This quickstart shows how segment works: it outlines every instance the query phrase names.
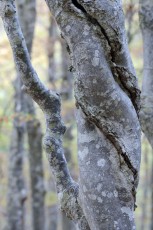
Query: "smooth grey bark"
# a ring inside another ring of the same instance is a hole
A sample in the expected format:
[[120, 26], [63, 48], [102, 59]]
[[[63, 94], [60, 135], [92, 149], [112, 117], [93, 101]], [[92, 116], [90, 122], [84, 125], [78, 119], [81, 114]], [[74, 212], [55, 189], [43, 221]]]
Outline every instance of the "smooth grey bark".
[[41, 125], [39, 121], [35, 118], [30, 121], [27, 124], [28, 141], [29, 145], [29, 155], [30, 171], [31, 187], [32, 203], [33, 223], [33, 229], [35, 230], [39, 230], [45, 229], [45, 197], [44, 176], [43, 172], [42, 155], [42, 136]]
[[141, 208], [142, 211], [141, 220], [140, 230], [145, 230], [146, 228], [145, 224], [147, 215], [147, 202], [146, 202], [148, 198], [148, 192], [149, 192], [148, 188], [150, 184], [150, 178], [148, 178], [149, 173], [148, 160], [149, 160], [148, 157], [148, 147], [146, 144], [145, 149], [144, 161], [145, 171], [145, 177], [143, 187], [143, 196]]
[[13, 126], [11, 138], [11, 143], [9, 152], [9, 156], [8, 183], [8, 191], [7, 212], [8, 218], [7, 225], [7, 229], [10, 230], [24, 230], [24, 220], [25, 212], [24, 203], [27, 197], [27, 193], [24, 182], [23, 169], [23, 162], [24, 144], [24, 140], [25, 124], [22, 120], [23, 112], [24, 114], [25, 108], [23, 103], [24, 99], [24, 95], [21, 92], [21, 82], [19, 78], [18, 76], [14, 83], [15, 92], [15, 96], [14, 98], [15, 104], [14, 109], [15, 117], [13, 121]]
[[[139, 13], [140, 19], [140, 23], [143, 39], [143, 55], [144, 60], [143, 77], [142, 89], [140, 117], [142, 129], [153, 149], [153, 22], [153, 2], [152, 0], [148, 0], [144, 1], [140, 0], [140, 9]], [[152, 200], [151, 215], [152, 215], [151, 222], [151, 229], [153, 229], [153, 195], [152, 195], [151, 202]], [[153, 194], [153, 186], [152, 189], [152, 194]], [[152, 170], [153, 172], [153, 167]]]
[[48, 221], [47, 229], [50, 230], [57, 230], [58, 228], [58, 207], [55, 203], [55, 205], [53, 205], [49, 207], [48, 208], [48, 218], [49, 216]]
[[152, 166], [151, 179], [151, 198], [152, 202], [151, 211], [151, 230], [153, 230], [153, 157], [152, 160]]
[[[29, 154], [30, 174], [31, 189], [32, 203], [32, 212], [33, 230], [40, 230], [45, 229], [45, 216], [44, 199], [45, 193], [43, 173], [42, 152], [42, 136], [41, 125], [36, 116], [35, 111], [34, 104], [30, 96], [24, 94], [24, 100], [23, 102], [26, 108], [25, 113], [30, 117], [26, 124], [28, 139]], [[21, 26], [26, 42], [29, 53], [31, 54], [32, 49], [32, 45], [36, 18], [36, 1], [34, 0], [30, 1], [26, 0], [23, 1], [19, 0], [17, 2], [19, 18], [21, 23]], [[25, 92], [20, 92], [23, 94]]]
[[[137, 81], [130, 57], [126, 40], [126, 34], [124, 26], [124, 19], [120, 0], [111, 2], [113, 1], [100, 0], [90, 1], [48, 0], [47, 4], [54, 14], [64, 37], [69, 47], [74, 69], [76, 72], [75, 89], [75, 93], [77, 108], [78, 132], [78, 141], [80, 176], [79, 190], [77, 184], [73, 181], [68, 171], [65, 159], [63, 155], [62, 141], [61, 138], [65, 131], [60, 115], [60, 103], [59, 96], [51, 91], [47, 91], [38, 78], [31, 65], [22, 35], [17, 22], [13, 1], [1, 1], [1, 16], [14, 53], [15, 62], [21, 74], [26, 89], [39, 105], [45, 113], [47, 128], [47, 132], [44, 143], [48, 154], [50, 164], [55, 177], [58, 194], [62, 209], [72, 219], [76, 222], [80, 229], [89, 229], [93, 230], [106, 229], [135, 229], [134, 218], [133, 214], [140, 162], [140, 126], [138, 118], [140, 92], [137, 86]], [[16, 23], [10, 23], [14, 19]]]
[[143, 80], [142, 86], [141, 105], [141, 110], [140, 115], [142, 128], [144, 132], [152, 147], [153, 149], [153, 124], [152, 120], [153, 114], [153, 66], [153, 26], [152, 22], [153, 18], [153, 11], [152, 13], [153, 7], [153, 1], [151, 0], [148, 0], [144, 1], [140, 1], [140, 13], [139, 11], [140, 19], [140, 24], [142, 32], [143, 38], [144, 61]]

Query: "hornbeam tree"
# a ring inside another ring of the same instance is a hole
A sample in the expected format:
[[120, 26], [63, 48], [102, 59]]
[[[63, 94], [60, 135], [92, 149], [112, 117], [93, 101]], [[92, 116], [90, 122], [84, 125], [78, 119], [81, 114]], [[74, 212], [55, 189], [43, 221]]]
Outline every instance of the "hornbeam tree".
[[137, 81], [129, 53], [124, 25], [124, 19], [121, 2], [120, 0], [97, 0], [93, 1], [89, 0], [48, 0], [46, 1], [58, 24], [69, 49], [75, 78], [75, 93], [77, 113], [78, 139], [78, 149], [80, 176], [79, 185], [73, 180], [69, 173], [63, 151], [62, 138], [66, 129], [62, 121], [60, 113], [60, 98], [58, 94], [47, 89], [41, 82], [31, 63], [23, 36], [17, 18], [15, 4], [13, 0], [0, 0], [0, 12], [13, 52], [15, 62], [21, 77], [24, 84], [24, 89], [37, 103], [43, 111], [46, 119], [46, 134], [44, 140], [44, 144], [52, 171], [55, 177], [57, 191], [61, 208], [76, 224], [80, 230], [120, 229], [124, 230], [135, 229], [134, 216], [134, 210], [140, 163], [140, 126], [138, 117], [140, 92], [137, 85]]

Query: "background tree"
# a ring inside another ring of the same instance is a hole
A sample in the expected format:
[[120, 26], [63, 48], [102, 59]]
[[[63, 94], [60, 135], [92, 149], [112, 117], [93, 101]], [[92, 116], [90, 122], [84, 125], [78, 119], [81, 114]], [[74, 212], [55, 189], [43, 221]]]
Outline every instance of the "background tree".
[[[18, 75], [16, 82], [15, 80], [15, 85], [17, 85], [16, 90], [17, 97], [16, 98], [16, 107], [15, 111], [20, 110], [18, 113], [19, 118], [15, 118], [17, 127], [18, 125], [18, 120], [22, 120], [20, 122], [24, 128], [18, 127], [20, 128], [18, 136], [18, 146], [20, 146], [18, 153], [22, 154], [20, 157], [23, 157], [23, 141], [24, 132], [27, 130], [28, 137], [29, 151], [30, 174], [31, 184], [32, 205], [33, 221], [33, 229], [37, 229], [37, 230], [45, 228], [45, 220], [44, 197], [45, 192], [44, 185], [43, 176], [42, 153], [42, 135], [40, 123], [35, 116], [35, 110], [34, 105], [32, 100], [29, 96], [24, 94], [21, 89], [22, 84], [20, 79]], [[22, 30], [23, 31], [29, 53], [31, 54], [33, 37], [34, 33], [36, 14], [36, 4], [35, 0], [30, 2], [26, 0], [22, 1], [17, 1], [18, 5], [18, 12], [21, 24]], [[14, 210], [15, 208], [13, 202], [9, 202], [12, 199], [12, 191], [10, 191], [9, 196], [8, 205], [8, 209], [12, 208], [9, 214], [9, 219], [12, 219], [12, 215], [17, 217], [17, 213], [20, 213], [20, 209], [16, 208], [16, 213]], [[16, 220], [10, 224], [10, 229], [24, 229], [24, 221], [25, 215], [22, 210], [23, 215], [17, 218], [22, 218], [22, 227]], [[18, 160], [18, 163], [15, 165], [14, 170], [22, 169], [22, 162]], [[19, 187], [19, 191], [20, 194], [24, 196], [23, 189]], [[17, 177], [21, 177], [22, 173], [17, 171], [18, 175]], [[19, 198], [21, 201], [22, 207], [23, 205], [22, 198]], [[12, 165], [12, 159], [10, 159], [10, 165]], [[10, 170], [10, 174], [12, 174], [12, 170]], [[13, 138], [12, 142], [14, 142], [14, 138]], [[15, 194], [14, 190], [13, 194]], [[9, 204], [12, 203], [12, 205]]]
[[[153, 2], [150, 0], [142, 1], [140, 0], [140, 13], [139, 11], [140, 19], [140, 24], [142, 32], [143, 38], [144, 61], [143, 76], [142, 92], [141, 101], [141, 111], [140, 115], [142, 128], [146, 136], [152, 147], [153, 149], [153, 125], [152, 127], [153, 121], [153, 91], [153, 77], [152, 79], [153, 71], [152, 65], [153, 63], [153, 52], [152, 48], [153, 38], [153, 24], [152, 26], [153, 15], [152, 11], [153, 9]], [[152, 195], [152, 211], [151, 209], [152, 217], [151, 228], [149, 229], [153, 229], [153, 159], [152, 162], [152, 175], [151, 179]]]
[[[48, 75], [50, 86], [52, 89], [57, 91], [61, 95], [62, 101], [63, 106], [65, 110], [63, 110], [63, 118], [64, 122], [68, 125], [63, 141], [64, 145], [64, 153], [66, 157], [67, 162], [68, 162], [71, 173], [75, 176], [75, 173], [73, 167], [74, 165], [72, 157], [72, 152], [71, 143], [73, 139], [73, 133], [72, 135], [74, 121], [73, 110], [72, 103], [73, 105], [72, 88], [73, 78], [72, 74], [68, 71], [68, 60], [69, 58], [67, 53], [66, 46], [63, 39], [61, 39], [59, 30], [56, 22], [54, 18], [52, 16], [50, 20], [49, 33], [49, 43], [47, 49], [48, 47], [48, 65], [49, 63]], [[57, 212], [58, 208], [57, 209], [58, 203], [57, 206], [53, 205], [54, 206], [50, 207], [55, 210], [54, 216], [56, 220], [52, 219], [53, 222], [58, 222], [58, 219], [59, 220], [62, 230], [68, 230], [75, 229], [73, 222], [66, 217], [65, 213]], [[60, 47], [60, 64], [56, 59], [56, 51], [57, 43]], [[55, 224], [50, 224], [54, 227]], [[56, 218], [58, 214], [59, 218]], [[56, 223], [57, 227], [59, 223]], [[55, 190], [54, 188], [53, 186], [53, 190]]]
[[24, 203], [26, 199], [27, 196], [24, 182], [23, 169], [23, 159], [24, 139], [25, 124], [22, 120], [22, 115], [25, 111], [25, 109], [23, 101], [23, 95], [21, 92], [21, 81], [19, 77], [19, 75], [14, 83], [15, 87], [15, 102], [14, 111], [16, 115], [13, 121], [13, 127], [11, 139], [11, 144], [9, 154], [9, 163], [8, 176], [9, 174], [8, 183], [8, 202], [7, 209], [8, 217], [8, 229], [11, 230], [15, 230], [13, 229], [19, 230], [24, 229], [24, 222], [25, 210]]

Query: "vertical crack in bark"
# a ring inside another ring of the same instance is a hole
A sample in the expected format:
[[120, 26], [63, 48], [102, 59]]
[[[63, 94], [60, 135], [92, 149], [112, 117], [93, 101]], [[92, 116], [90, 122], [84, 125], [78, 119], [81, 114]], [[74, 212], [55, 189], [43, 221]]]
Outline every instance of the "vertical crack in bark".
[[[131, 91], [137, 89], [136, 85], [131, 85], [130, 78], [134, 72], [126, 45], [124, 37], [123, 19], [121, 9], [120, 0], [108, 2], [105, 0], [95, 0], [57, 1], [57, 5], [49, 1], [51, 9], [54, 13], [64, 36], [70, 48], [72, 60], [75, 68], [77, 72], [75, 94], [77, 103], [81, 107], [77, 112], [82, 114], [78, 116], [78, 140], [80, 163], [80, 180], [80, 192], [82, 200], [82, 206], [89, 222], [91, 228], [104, 229], [108, 227], [100, 228], [105, 225], [99, 221], [108, 216], [108, 224], [111, 223], [110, 217], [105, 208], [110, 212], [115, 220], [115, 216], [112, 210], [108, 208], [108, 201], [110, 201], [108, 197], [104, 198], [107, 204], [101, 202], [104, 206], [103, 210], [99, 210], [99, 215], [92, 212], [94, 206], [96, 211], [98, 206], [98, 201], [97, 197], [103, 198], [102, 191], [106, 190], [106, 194], [114, 188], [107, 187], [108, 182], [107, 180], [110, 176], [112, 184], [120, 186], [120, 195], [111, 202], [118, 202], [114, 205], [117, 210], [119, 206], [128, 208], [132, 217], [133, 213], [135, 190], [137, 183], [137, 172], [139, 171], [140, 155], [140, 147], [139, 123], [136, 114], [129, 97]], [[124, 217], [126, 216], [126, 225], [125, 229], [135, 225], [133, 219], [127, 217], [122, 209], [117, 222], [121, 216], [120, 223], [124, 222]], [[120, 81], [126, 76], [125, 84], [121, 91], [116, 82], [115, 73]], [[96, 167], [99, 160], [103, 160], [107, 162], [103, 168]], [[97, 191], [96, 186], [99, 182], [104, 187]], [[108, 164], [110, 167], [105, 179], [104, 178]], [[89, 175], [92, 171], [93, 166], [97, 174]], [[88, 197], [93, 191], [96, 196]], [[103, 176], [103, 181], [97, 177]], [[81, 84], [85, 87], [81, 90]], [[104, 148], [110, 144], [110, 148]], [[110, 175], [115, 171], [116, 175]], [[96, 154], [94, 156], [94, 145]], [[121, 224], [119, 228], [125, 227]], [[116, 7], [116, 11], [111, 7]], [[92, 158], [94, 162], [89, 162]], [[113, 63], [112, 59], [117, 62]], [[119, 67], [119, 71], [115, 70]], [[59, 16], [59, 9], [61, 14]], [[117, 53], [110, 53], [113, 51]], [[127, 97], [124, 92], [128, 95]]]
[[72, 0], [72, 2], [75, 6], [76, 8], [80, 9], [83, 13], [87, 13], [83, 6], [79, 3], [78, 2], [77, 0]]
[[72, 2], [75, 6], [76, 7], [82, 11], [82, 13], [85, 13], [85, 15], [91, 23], [99, 27], [109, 46], [110, 50], [110, 59], [112, 63], [111, 69], [115, 80], [116, 82], [116, 76], [118, 77], [119, 85], [121, 88], [127, 95], [131, 100], [134, 107], [139, 118], [140, 104], [140, 91], [138, 87], [137, 86], [136, 77], [130, 72], [129, 72], [127, 68], [120, 66], [116, 65], [115, 60], [116, 53], [112, 47], [112, 45], [108, 35], [107, 34], [107, 33], [100, 23], [99, 23], [97, 19], [90, 15], [80, 3], [76, 0], [72, 0]]
[[[140, 106], [140, 90], [137, 88], [135, 88], [136, 83], [135, 80], [136, 80], [135, 76], [131, 73], [129, 73], [127, 69], [123, 67], [116, 66], [115, 61], [115, 55], [113, 50], [111, 46], [111, 42], [105, 30], [95, 18], [94, 18], [89, 14], [87, 12], [83, 6], [76, 0], [72, 0], [72, 2], [75, 6], [76, 7], [82, 11], [90, 21], [93, 24], [99, 27], [107, 42], [110, 48], [110, 53], [111, 61], [114, 63], [112, 68], [113, 76], [116, 75], [119, 79], [119, 84], [122, 89], [127, 95], [131, 100], [134, 107], [137, 113], [137, 115], [139, 114]], [[137, 171], [133, 166], [123, 147], [122, 146], [119, 142], [117, 137], [115, 137], [115, 134], [108, 133], [107, 128], [102, 130], [101, 130], [104, 134], [107, 137], [117, 150], [120, 155], [122, 155], [123, 158], [128, 167], [132, 172], [134, 174], [134, 178], [135, 178], [139, 175], [137, 175]], [[81, 103], [76, 99], [78, 104], [79, 104], [85, 114], [86, 114], [87, 118], [91, 116], [87, 113], [85, 106], [84, 108]], [[97, 120], [93, 119], [90, 120], [95, 124], [101, 129], [98, 124]]]

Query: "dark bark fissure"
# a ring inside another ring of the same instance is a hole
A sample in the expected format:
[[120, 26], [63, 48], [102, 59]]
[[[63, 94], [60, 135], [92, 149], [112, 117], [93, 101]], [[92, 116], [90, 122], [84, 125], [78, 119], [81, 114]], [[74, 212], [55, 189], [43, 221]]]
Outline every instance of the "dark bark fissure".
[[[101, 126], [95, 118], [89, 118], [90, 116], [90, 114], [87, 114], [85, 109], [83, 108], [81, 103], [77, 102], [77, 103], [81, 108], [85, 115], [86, 115], [87, 119], [88, 120], [97, 126], [109, 140], [117, 150], [118, 153], [123, 157], [124, 161], [127, 165], [130, 170], [131, 170], [134, 175], [134, 178], [138, 177], [137, 176], [137, 171], [133, 166], [125, 151], [122, 148], [120, 144], [116, 135], [117, 134], [112, 133], [108, 133], [108, 132], [104, 126], [104, 129], [101, 129]], [[121, 161], [120, 163], [122, 164]]]
[[[111, 67], [113, 75], [114, 76], [118, 76], [116, 77], [118, 78], [114, 77], [115, 81], [117, 81], [121, 88], [130, 98], [135, 109], [137, 113], [138, 116], [140, 108], [140, 107], [138, 99], [139, 99], [140, 95], [140, 90], [130, 86], [129, 84], [128, 86], [128, 80], [130, 79], [133, 86], [134, 86], [134, 82], [132, 82], [132, 73], [129, 73], [126, 68], [118, 66], [115, 63], [115, 52], [112, 47], [111, 42], [105, 30], [100, 24], [97, 20], [98, 19], [93, 18], [90, 14], [88, 14], [84, 7], [76, 0], [72, 0], [72, 2], [75, 6], [76, 7], [82, 11], [83, 14], [84, 12], [86, 16], [89, 21], [96, 26], [98, 26], [99, 27], [109, 46], [110, 50], [110, 58], [112, 62], [112, 66]], [[125, 77], [124, 75], [126, 75], [126, 79]]]
[[78, 2], [77, 0], [72, 0], [72, 2], [75, 6], [77, 8], [81, 10], [82, 12], [87, 13], [83, 6], [79, 3]]
[[[134, 76], [133, 77], [131, 72], [130, 74], [127, 69], [121, 66], [118, 66], [115, 64], [115, 60], [116, 52], [112, 46], [111, 42], [107, 33], [105, 30], [100, 24], [97, 19], [96, 19], [90, 15], [80, 3], [79, 4], [77, 0], [72, 0], [72, 2], [75, 6], [76, 7], [82, 11], [82, 13], [85, 13], [85, 15], [90, 22], [96, 26], [100, 28], [101, 31], [107, 42], [110, 49], [110, 54], [111, 66], [113, 76], [115, 76], [114, 79], [119, 85], [122, 90], [124, 91], [131, 100], [134, 107], [138, 116], [139, 113], [140, 107], [139, 99], [140, 95], [140, 90], [134, 87], [134, 83], [132, 79]], [[128, 81], [131, 80], [130, 83], [132, 83], [132, 86], [128, 84]], [[118, 48], [121, 49], [121, 48], [122, 47]]]
[[[77, 0], [72, 0], [72, 2], [78, 9], [82, 11], [89, 21], [94, 25], [100, 28], [100, 30], [102, 34], [105, 38], [108, 44], [110, 51], [109, 56], [110, 54], [110, 59], [112, 63], [110, 63], [114, 80], [118, 83], [120, 87], [126, 94], [131, 100], [132, 103], [135, 109], [137, 116], [139, 116], [140, 105], [139, 104], [140, 90], [134, 87], [134, 83], [132, 80], [133, 76], [131, 72], [130, 74], [126, 68], [118, 66], [115, 63], [115, 52], [112, 47], [111, 42], [105, 30], [95, 18], [90, 15], [80, 3], [79, 4]], [[97, 126], [109, 140], [113, 145], [116, 149], [118, 153], [123, 159], [122, 161], [120, 157], [120, 162], [121, 166], [124, 159], [124, 162], [132, 172], [134, 176], [135, 181], [132, 192], [134, 198], [136, 201], [136, 187], [135, 183], [137, 183], [138, 172], [137, 171], [133, 166], [127, 154], [124, 150], [124, 146], [123, 146], [119, 143], [117, 135], [113, 133], [109, 133], [106, 126], [102, 130], [101, 125], [99, 125], [97, 120], [92, 117], [93, 118], [89, 117], [92, 115], [86, 113], [86, 108], [83, 108], [83, 107], [76, 98], [76, 105], [80, 106], [82, 110], [86, 116], [87, 120], [88, 120]], [[132, 88], [128, 83], [129, 79], [130, 79], [130, 83], [132, 82]], [[135, 207], [136, 209], [136, 205], [135, 203]], [[125, 77], [126, 74], [126, 79]]]

